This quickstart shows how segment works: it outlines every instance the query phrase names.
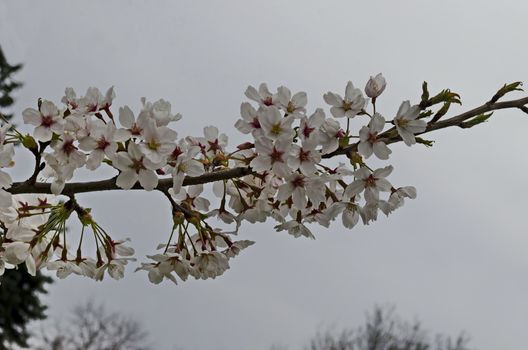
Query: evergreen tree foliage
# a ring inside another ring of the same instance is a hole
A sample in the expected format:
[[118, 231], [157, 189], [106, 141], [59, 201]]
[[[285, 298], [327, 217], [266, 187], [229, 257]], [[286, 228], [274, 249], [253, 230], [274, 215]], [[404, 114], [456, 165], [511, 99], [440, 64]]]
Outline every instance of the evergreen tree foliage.
[[47, 307], [41, 303], [40, 294], [46, 293], [45, 286], [46, 283], [51, 283], [52, 279], [39, 273], [34, 277], [28, 274], [23, 264], [16, 269], [6, 270], [1, 279], [0, 292], [0, 350], [11, 349], [13, 344], [23, 347], [27, 347], [27, 341], [30, 336], [27, 326], [30, 321], [39, 320], [46, 318], [45, 311]]
[[[22, 68], [22, 64], [10, 65], [7, 60], [0, 46], [0, 111], [13, 105], [14, 103], [14, 99], [11, 95], [12, 92], [22, 86], [22, 83], [16, 81], [11, 78], [16, 73]], [[12, 114], [6, 114], [2, 113], [6, 119], [12, 119]]]
[[[27, 340], [29, 337], [27, 326], [30, 321], [44, 319], [46, 307], [41, 303], [40, 295], [46, 293], [45, 285], [52, 282], [52, 278], [42, 275], [39, 271], [35, 277], [28, 274], [25, 265], [21, 264], [17, 269], [9, 269], [5, 271], [4, 275], [0, 277], [0, 350], [8, 349], [12, 348], [12, 345], [27, 346]], [[13, 80], [12, 76], [22, 68], [22, 64], [10, 65], [7, 61], [5, 56], [0, 46], [0, 112], [5, 119], [10, 119], [14, 116], [3, 111], [14, 104], [14, 99], [10, 94], [16, 89], [22, 87], [21, 83]]]

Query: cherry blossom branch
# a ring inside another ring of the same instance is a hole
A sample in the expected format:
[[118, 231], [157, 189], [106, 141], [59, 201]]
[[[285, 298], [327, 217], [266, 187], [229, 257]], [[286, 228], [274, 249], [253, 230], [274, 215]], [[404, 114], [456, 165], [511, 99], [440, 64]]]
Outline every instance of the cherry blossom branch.
[[[416, 135], [419, 135], [445, 128], [454, 126], [458, 126], [462, 128], [468, 128], [467, 124], [464, 124], [467, 120], [491, 111], [504, 109], [515, 108], [519, 109], [528, 114], [528, 109], [526, 106], [528, 103], [528, 96], [520, 99], [492, 103], [488, 102], [480, 106], [455, 116], [448, 119], [428, 124], [425, 131]], [[357, 151], [358, 143], [355, 143], [343, 148], [340, 148], [333, 152], [322, 156], [324, 158], [331, 158], [337, 155], [347, 154]], [[395, 143], [403, 140], [399, 135], [391, 135], [395, 129], [393, 128], [378, 136], [387, 144]]]
[[[442, 121], [438, 121], [428, 125], [426, 130], [419, 134], [423, 134], [448, 127], [457, 126], [464, 128], [463, 123], [469, 119], [491, 111], [512, 108], [516, 108], [528, 113], [528, 97], [502, 102], [487, 103], [458, 115]], [[194, 177], [187, 176], [182, 184], [185, 186], [203, 184], [242, 177], [252, 173], [251, 167], [237, 167], [231, 169], [215, 171]], [[61, 194], [68, 195], [91, 192], [115, 190], [123, 190], [116, 185], [116, 177], [100, 181], [67, 183]], [[8, 191], [13, 194], [30, 193], [43, 193], [52, 194], [50, 183], [34, 182], [34, 178], [32, 175], [31, 181], [21, 182], [15, 182], [12, 187]], [[355, 143], [343, 148], [339, 148], [334, 152], [321, 156], [326, 159], [356, 151], [359, 144]], [[388, 144], [403, 141], [399, 135], [391, 136], [390, 135], [394, 129], [390, 129], [379, 136]], [[172, 179], [161, 179], [156, 189], [163, 192], [169, 189], [172, 185]], [[143, 190], [140, 184], [138, 182], [131, 188], [135, 190]]]
[[[460, 95], [446, 88], [432, 97], [424, 81], [420, 103], [414, 105], [404, 100], [392, 120], [386, 119], [376, 108], [376, 100], [385, 89], [386, 83], [381, 73], [368, 81], [363, 92], [348, 81], [344, 96], [330, 91], [323, 95], [332, 116], [327, 118], [323, 109], [318, 107], [312, 114], [306, 113], [307, 97], [305, 92], [293, 93], [282, 85], [272, 94], [264, 83], [257, 88], [249, 86], [245, 94], [252, 103], [243, 101], [235, 128], [252, 138], [228, 153], [228, 137], [213, 126], [204, 127], [202, 136], [189, 136], [178, 139], [177, 131], [167, 126], [182, 117], [172, 113], [170, 103], [161, 99], [153, 103], [142, 98], [143, 106], [137, 117], [128, 106], [119, 107], [118, 125], [110, 110], [115, 94], [112, 87], [104, 95], [96, 88], [89, 88], [84, 96], [78, 98], [74, 90], [67, 87], [60, 109], [52, 101], [39, 100], [38, 109], [26, 108], [22, 114], [25, 123], [35, 126], [33, 134], [22, 135], [8, 124], [0, 125], [0, 168], [8, 168], [14, 164], [14, 143], [20, 143], [35, 156], [34, 170], [26, 181], [13, 183], [9, 174], [0, 169], [0, 270], [4, 264], [18, 265], [24, 262], [33, 275], [39, 269], [57, 270], [57, 277], [63, 278], [72, 273], [101, 280], [106, 272], [115, 279], [123, 278], [125, 264], [133, 260], [133, 249], [123, 244], [127, 240], [115, 240], [93, 219], [90, 208], [82, 208], [74, 197], [80, 193], [129, 189], [161, 192], [171, 203], [173, 224], [166, 244], [157, 245], [158, 254], [148, 256], [151, 262], [143, 263], [136, 269], [147, 271], [150, 282], [159, 283], [166, 278], [176, 283], [176, 276], [184, 281], [190, 276], [199, 279], [215, 278], [227, 270], [231, 259], [254, 242], [246, 240], [232, 240], [242, 222], [265, 222], [268, 218], [276, 221], [275, 231], [287, 231], [291, 236], [315, 238], [306, 224], [316, 223], [327, 228], [339, 216], [345, 228], [352, 229], [360, 220], [365, 224], [376, 221], [379, 213], [388, 215], [404, 205], [405, 199], [414, 199], [417, 195], [414, 186], [398, 186], [387, 179], [393, 170], [392, 164], [376, 169], [365, 163], [373, 155], [380, 160], [388, 160], [392, 150], [386, 145], [402, 141], [409, 146], [419, 143], [430, 145], [430, 141], [415, 136], [452, 126], [470, 128], [488, 120], [495, 110], [514, 108], [528, 113], [528, 97], [498, 103], [508, 93], [521, 90], [522, 82], [506, 83], [483, 105], [449, 118], [445, 117], [452, 104], [461, 104]], [[104, 163], [120, 173], [114, 177], [91, 182], [70, 182], [76, 170], [83, 168], [94, 171]], [[75, 211], [82, 226], [76, 255], [68, 246], [66, 222]], [[84, 232], [92, 231], [96, 258], [82, 252]], [[350, 164], [341, 163], [335, 168], [324, 165], [321, 160], [344, 155], [350, 159]], [[220, 205], [211, 210], [211, 202], [201, 195], [207, 183]], [[366, 124], [351, 131], [350, 119], [357, 117]], [[221, 220], [230, 231], [209, 224], [206, 220]], [[372, 113], [366, 110], [369, 97], [372, 102]], [[70, 198], [66, 202], [59, 201], [58, 194]], [[47, 178], [52, 183], [36, 181], [41, 177]], [[346, 121], [346, 132], [339, 118]]]
[[[182, 186], [195, 185], [236, 178], [248, 175], [252, 173], [251, 167], [237, 167], [232, 169], [220, 170], [204, 174], [200, 176], [192, 177], [186, 176]], [[61, 194], [68, 196], [75, 194], [93, 192], [115, 190], [124, 190], [116, 185], [116, 177], [99, 181], [70, 183], [66, 184]], [[15, 182], [8, 191], [13, 194], [32, 193], [39, 193], [52, 194], [51, 189], [51, 184], [47, 183], [39, 182], [32, 183], [28, 182]], [[172, 187], [173, 179], [161, 179], [158, 184], [157, 189], [163, 192]], [[138, 182], [130, 189], [139, 190], [144, 190]]]

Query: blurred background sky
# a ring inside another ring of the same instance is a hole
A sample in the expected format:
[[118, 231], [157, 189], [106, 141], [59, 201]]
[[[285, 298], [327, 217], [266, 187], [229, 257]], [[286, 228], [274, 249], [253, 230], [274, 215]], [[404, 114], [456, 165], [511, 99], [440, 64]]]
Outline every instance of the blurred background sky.
[[[230, 270], [215, 280], [151, 285], [145, 273], [133, 273], [130, 264], [124, 280], [96, 282], [74, 276], [51, 285], [48, 300], [51, 314], [58, 317], [88, 297], [141, 319], [160, 349], [268, 349], [271, 344], [282, 344], [298, 350], [318, 328], [357, 326], [374, 304], [393, 303], [404, 318], [418, 317], [429, 329], [450, 334], [468, 331], [475, 349], [522, 349], [528, 342], [528, 224], [526, 220], [527, 173], [528, 165], [526, 156], [528, 116], [519, 111], [499, 111], [487, 123], [470, 130], [450, 129], [429, 134], [435, 147], [393, 145], [389, 163], [396, 166], [390, 181], [398, 185], [416, 185], [419, 196], [390, 217], [350, 231], [336, 223], [330, 229], [314, 228], [317, 240], [295, 239], [284, 232], [274, 232], [272, 223], [242, 226], [240, 237], [258, 242], [232, 261]], [[26, 84], [17, 94], [16, 114], [20, 121], [23, 108], [34, 107], [39, 96], [58, 102], [69, 85], [82, 95], [89, 85], [105, 90], [114, 84], [117, 95], [113, 108], [126, 104], [138, 111], [141, 97], [166, 99], [185, 117], [175, 125], [180, 136], [201, 135], [202, 127], [213, 124], [229, 135], [232, 146], [248, 139], [233, 128], [247, 86], [267, 82], [272, 90], [281, 85], [308, 92], [309, 108], [326, 107], [321, 95], [327, 91], [343, 92], [348, 79], [362, 88], [370, 76], [382, 72], [389, 83], [379, 102], [379, 112], [392, 118], [402, 100], [419, 101], [422, 81], [427, 80], [433, 93], [447, 87], [461, 94], [464, 106], [452, 108], [452, 113], [468, 109], [487, 101], [503, 83], [528, 79], [528, 50], [526, 43], [528, 4], [517, 0], [489, 1], [264, 1], [11, 1], [0, 1], [0, 42], [10, 63], [25, 63], [18, 79]], [[93, 208], [95, 217], [117, 237], [131, 237], [139, 262], [167, 237], [170, 227], [170, 207], [159, 193], [108, 192], [78, 196], [81, 204]], [[32, 165], [19, 160], [17, 179], [24, 179]]]

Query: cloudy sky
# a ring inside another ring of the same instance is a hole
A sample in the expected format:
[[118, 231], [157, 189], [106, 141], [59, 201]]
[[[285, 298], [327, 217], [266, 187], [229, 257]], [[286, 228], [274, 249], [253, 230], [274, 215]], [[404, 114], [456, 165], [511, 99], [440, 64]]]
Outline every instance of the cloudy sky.
[[[473, 347], [484, 350], [523, 348], [528, 341], [528, 224], [525, 219], [528, 190], [526, 157], [528, 116], [515, 110], [496, 113], [489, 123], [470, 130], [450, 129], [431, 134], [434, 148], [394, 146], [390, 162], [396, 168], [390, 179], [396, 184], [417, 186], [419, 197], [387, 219], [349, 231], [337, 223], [329, 229], [315, 228], [316, 241], [298, 239], [274, 231], [271, 223], [242, 227], [241, 236], [258, 242], [232, 262], [230, 271], [215, 280], [151, 286], [145, 274], [129, 272], [124, 280], [97, 282], [75, 277], [53, 284], [48, 299], [52, 316], [63, 316], [72, 306], [90, 298], [142, 319], [160, 349], [268, 349], [272, 343], [299, 350], [319, 328], [357, 326], [374, 304], [395, 304], [403, 318], [418, 318], [431, 330], [451, 334], [464, 330], [473, 336]], [[432, 91], [448, 87], [462, 95], [464, 105], [453, 113], [482, 104], [505, 82], [528, 80], [528, 50], [526, 43], [528, 5], [517, 0], [489, 1], [276, 1], [57, 1], [35, 2], [15, 0], [0, 2], [0, 42], [10, 62], [26, 64], [18, 78], [26, 84], [19, 93], [15, 113], [34, 105], [39, 96], [59, 102], [67, 85], [81, 92], [91, 85], [104, 89], [114, 85], [117, 93], [116, 106], [127, 104], [137, 111], [140, 97], [168, 99], [185, 117], [177, 125], [179, 135], [199, 135], [203, 126], [216, 125], [230, 136], [231, 145], [247, 140], [233, 128], [246, 87], [266, 81], [271, 88], [283, 85], [308, 92], [310, 109], [325, 106], [321, 95], [327, 91], [342, 91], [348, 79], [362, 87], [370, 76], [382, 71], [389, 83], [378, 105], [382, 114], [393, 116], [402, 100], [418, 101], [422, 81], [427, 80]], [[117, 236], [131, 238], [140, 259], [166, 238], [170, 227], [169, 207], [160, 194], [109, 192], [79, 196], [81, 204], [93, 208], [95, 217]]]

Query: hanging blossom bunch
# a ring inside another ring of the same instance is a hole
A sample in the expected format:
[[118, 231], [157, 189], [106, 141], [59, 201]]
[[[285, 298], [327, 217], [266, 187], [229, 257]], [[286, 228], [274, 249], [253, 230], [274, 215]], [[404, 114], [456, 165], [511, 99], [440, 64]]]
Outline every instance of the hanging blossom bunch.
[[[12, 167], [16, 143], [20, 144], [35, 156], [34, 173], [25, 181], [14, 183], [6, 171], [0, 170], [0, 272], [24, 263], [32, 275], [39, 269], [53, 270], [60, 279], [73, 274], [100, 280], [107, 274], [116, 279], [123, 278], [126, 264], [133, 260], [134, 251], [125, 239], [115, 239], [94, 220], [91, 209], [78, 205], [76, 194], [110, 190], [142, 190], [163, 192], [172, 207], [173, 224], [167, 239], [136, 269], [146, 271], [151, 282], [186, 280], [190, 276], [199, 279], [215, 278], [227, 271], [231, 259], [255, 242], [236, 238], [240, 228], [245, 221], [253, 224], [271, 219], [276, 222], [275, 229], [297, 237], [314, 238], [310, 223], [329, 227], [331, 221], [340, 220], [346, 228], [375, 221], [380, 212], [387, 216], [417, 194], [415, 187], [393, 185], [389, 179], [392, 172], [390, 144], [401, 141], [410, 146], [418, 143], [430, 146], [431, 142], [416, 135], [451, 126], [468, 128], [486, 121], [495, 109], [518, 108], [528, 113], [528, 98], [498, 102], [506, 93], [520, 89], [520, 82], [505, 85], [484, 105], [448, 119], [443, 118], [453, 103], [460, 104], [459, 95], [447, 89], [430, 98], [427, 83], [423, 83], [420, 103], [404, 101], [395, 112], [377, 112], [376, 102], [386, 88], [385, 78], [380, 74], [370, 78], [362, 91], [349, 81], [343, 92], [327, 92], [323, 97], [329, 107], [329, 113], [320, 108], [307, 112], [307, 97], [305, 92], [293, 93], [283, 85], [272, 93], [265, 83], [256, 88], [250, 86], [245, 94], [250, 101], [241, 103], [240, 115], [234, 126], [249, 139], [228, 150], [228, 137], [213, 126], [204, 127], [203, 135], [182, 137], [171, 127], [181, 118], [166, 100], [150, 102], [143, 98], [141, 110], [137, 114], [128, 106], [119, 107], [117, 114], [112, 105], [115, 95], [112, 87], [104, 95], [96, 88], [89, 88], [84, 96], [78, 97], [73, 89], [67, 88], [60, 107], [48, 100], [39, 100], [37, 108], [26, 108], [22, 114], [24, 122], [34, 127], [32, 134], [23, 134], [7, 122], [0, 127], [0, 169]], [[82, 168], [94, 171], [102, 166], [115, 170], [115, 177], [94, 182], [71, 182], [76, 171]], [[79, 220], [82, 232], [67, 232], [66, 223], [73, 216]], [[204, 186], [210, 186], [216, 198], [213, 204], [203, 196]], [[366, 163], [374, 159], [382, 166], [371, 167]], [[86, 247], [88, 240], [93, 248], [91, 254]], [[229, 229], [214, 227], [219, 222]]]

